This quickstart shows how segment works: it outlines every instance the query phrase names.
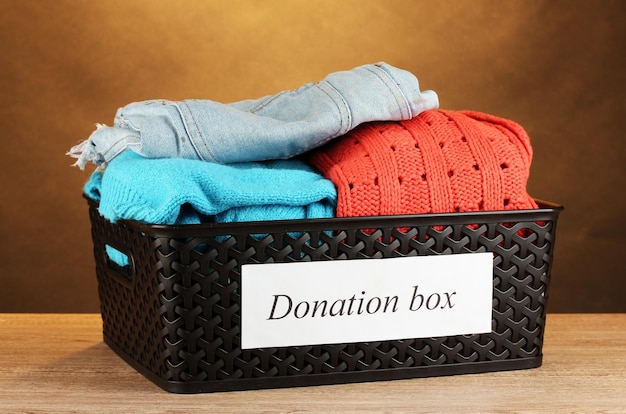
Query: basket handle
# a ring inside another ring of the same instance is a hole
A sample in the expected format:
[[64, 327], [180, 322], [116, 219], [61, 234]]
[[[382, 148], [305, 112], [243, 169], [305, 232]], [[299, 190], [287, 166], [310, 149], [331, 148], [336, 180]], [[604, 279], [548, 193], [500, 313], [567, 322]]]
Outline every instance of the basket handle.
[[89, 214], [92, 230], [92, 239], [94, 246], [94, 252], [97, 266], [102, 269], [107, 276], [111, 277], [128, 286], [132, 285], [136, 278], [136, 266], [134, 258], [132, 253], [123, 241], [129, 239], [128, 228], [120, 223], [113, 223], [106, 219], [99, 213], [98, 206], [98, 202], [89, 196], [85, 195], [87, 201], [89, 206]]
[[135, 262], [131, 253], [125, 248], [118, 245], [113, 246], [112, 244], [104, 243], [104, 254], [106, 265], [107, 273], [125, 284], [132, 284], [135, 279]]

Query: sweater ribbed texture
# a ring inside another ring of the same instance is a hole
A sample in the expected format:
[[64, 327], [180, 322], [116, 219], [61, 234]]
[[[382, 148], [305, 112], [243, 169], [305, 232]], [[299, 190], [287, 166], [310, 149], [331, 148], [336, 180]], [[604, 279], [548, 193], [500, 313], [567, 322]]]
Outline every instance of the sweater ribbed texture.
[[109, 163], [107, 170], [94, 172], [84, 188], [84, 192], [99, 203], [99, 213], [112, 222], [122, 219], [128, 219], [151, 224], [198, 224], [204, 222], [228, 222], [328, 218], [334, 216], [335, 192], [334, 185], [301, 160], [282, 160], [224, 165], [193, 160], [171, 158], [157, 159], [146, 159], [130, 151], [125, 151]]
[[479, 112], [464, 111], [429, 110], [407, 121], [388, 121], [363, 124], [337, 140], [308, 154], [308, 161], [336, 185], [338, 196], [337, 217], [504, 210], [537, 208], [536, 204], [526, 191], [532, 157], [530, 139], [522, 127], [515, 122]]

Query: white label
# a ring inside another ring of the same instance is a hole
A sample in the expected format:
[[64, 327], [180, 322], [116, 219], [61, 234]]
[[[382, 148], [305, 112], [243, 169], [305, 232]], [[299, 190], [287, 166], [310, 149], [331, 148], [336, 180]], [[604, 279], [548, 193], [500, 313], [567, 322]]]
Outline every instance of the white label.
[[242, 349], [327, 344], [448, 336], [491, 332], [492, 314], [493, 253], [469, 253], [463, 254], [373, 259], [257, 264], [242, 265], [242, 330]]

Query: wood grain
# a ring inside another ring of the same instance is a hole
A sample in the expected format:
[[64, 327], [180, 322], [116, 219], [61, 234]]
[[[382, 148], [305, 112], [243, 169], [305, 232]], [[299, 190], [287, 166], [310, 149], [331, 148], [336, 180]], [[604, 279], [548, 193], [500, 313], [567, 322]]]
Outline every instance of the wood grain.
[[544, 362], [541, 368], [526, 370], [432, 378], [326, 386], [190, 395], [170, 394], [157, 387], [137, 373], [112, 352], [102, 341], [100, 316], [96, 314], [0, 314], [2, 337], [0, 341], [0, 413], [46, 412], [111, 412], [218, 413], [375, 412], [455, 412], [513, 412], [524, 413], [591, 412], [626, 413], [626, 314], [549, 314], [544, 349]]

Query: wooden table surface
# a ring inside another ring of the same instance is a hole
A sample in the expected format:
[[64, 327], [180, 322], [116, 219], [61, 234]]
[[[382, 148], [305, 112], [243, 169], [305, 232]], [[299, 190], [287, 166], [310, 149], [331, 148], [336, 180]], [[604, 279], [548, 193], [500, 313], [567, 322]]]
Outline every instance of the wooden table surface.
[[0, 413], [51, 412], [118, 412], [123, 413], [156, 412], [180, 413], [201, 412], [205, 413], [336, 412], [387, 412], [446, 413], [533, 412], [626, 413], [626, 314], [549, 314], [547, 322], [543, 366], [538, 369], [354, 384], [188, 395], [171, 394], [158, 388], [127, 365], [102, 342], [100, 314], [0, 314], [1, 337], [0, 342]]

